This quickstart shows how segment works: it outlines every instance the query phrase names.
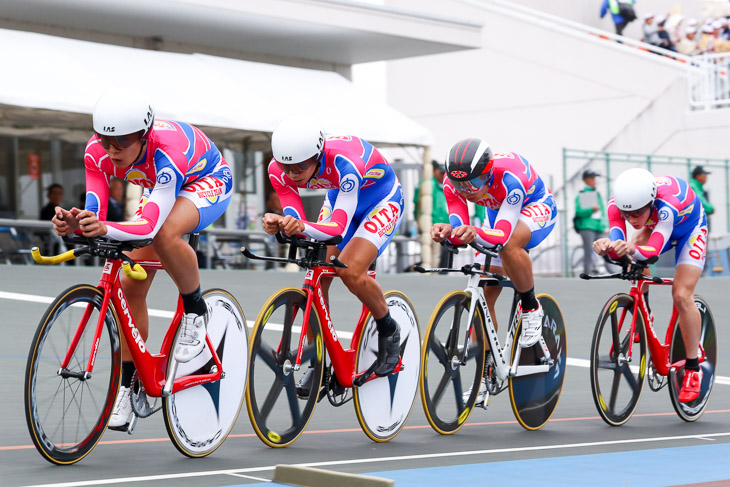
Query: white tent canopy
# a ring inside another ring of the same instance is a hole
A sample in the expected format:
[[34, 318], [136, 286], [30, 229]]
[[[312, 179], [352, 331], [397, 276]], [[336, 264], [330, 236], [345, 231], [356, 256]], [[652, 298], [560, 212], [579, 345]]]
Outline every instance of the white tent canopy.
[[3, 111], [11, 112], [18, 107], [32, 110], [34, 125], [43, 125], [43, 117], [53, 117], [53, 112], [85, 114], [87, 119], [101, 93], [117, 87], [134, 88], [146, 94], [155, 106], [159, 118], [186, 121], [200, 126], [263, 133], [271, 132], [280, 119], [291, 113], [305, 112], [319, 119], [330, 134], [356, 134], [375, 143], [424, 146], [431, 144], [432, 136], [427, 130], [397, 111], [357, 90], [350, 81], [336, 73], [237, 60], [200, 54], [182, 54], [129, 48], [11, 30], [0, 29], [0, 64], [6, 67], [0, 81], [0, 125], [7, 125], [14, 118]]

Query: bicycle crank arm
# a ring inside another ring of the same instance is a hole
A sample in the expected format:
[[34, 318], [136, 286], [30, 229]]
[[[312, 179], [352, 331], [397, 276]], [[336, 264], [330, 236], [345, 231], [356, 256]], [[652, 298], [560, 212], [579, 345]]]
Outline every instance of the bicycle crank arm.
[[132, 435], [134, 432], [138, 418], [137, 414], [133, 414], [126, 431], [128, 435]]
[[[372, 380], [379, 378], [381, 376], [376, 376], [373, 372], [376, 366], [376, 362], [372, 362], [374, 363], [365, 371], [360, 374], [356, 375], [353, 381], [353, 387], [359, 387]], [[398, 373], [405, 368], [402, 362], [402, 356], [398, 364], [390, 375]]]

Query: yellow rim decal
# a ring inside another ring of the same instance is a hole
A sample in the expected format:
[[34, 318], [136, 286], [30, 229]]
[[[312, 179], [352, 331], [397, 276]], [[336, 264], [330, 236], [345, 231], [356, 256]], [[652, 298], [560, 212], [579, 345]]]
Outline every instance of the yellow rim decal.
[[262, 323], [264, 323], [268, 322], [268, 320], [272, 313], [274, 308], [274, 307], [273, 303], [267, 310], [264, 317], [262, 321]]
[[644, 356], [646, 355], [642, 356], [640, 370], [640, 377], [643, 377], [644, 376], [646, 356]]
[[280, 443], [281, 441], [281, 436], [276, 433], [272, 431], [270, 431], [267, 433], [267, 437], [274, 443]]
[[323, 347], [321, 335], [317, 335], [316, 337], [316, 341], [317, 361], [321, 363], [323, 352]]
[[609, 313], [613, 313], [616, 309], [618, 306], [618, 301], [614, 301], [609, 309]]
[[599, 394], [598, 398], [601, 405], [601, 407], [604, 411], [608, 409], [607, 408], [604, 401], [601, 394], [600, 396]]
[[460, 415], [458, 419], [458, 424], [462, 424], [468, 418], [470, 411], [469, 407], [468, 409], [467, 407]]

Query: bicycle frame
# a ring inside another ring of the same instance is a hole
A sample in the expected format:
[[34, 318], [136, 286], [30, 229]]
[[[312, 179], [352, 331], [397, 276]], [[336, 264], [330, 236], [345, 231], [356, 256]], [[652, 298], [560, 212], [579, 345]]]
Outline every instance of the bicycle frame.
[[[119, 275], [122, 265], [122, 259], [106, 259], [98, 287], [104, 293], [88, 364], [82, 380], [91, 378], [107, 311], [111, 302], [115, 317], [123, 336], [126, 341], [138, 374], [147, 395], [151, 397], [160, 397], [175, 393], [199, 384], [220, 380], [223, 375], [222, 364], [207, 334], [206, 342], [215, 362], [217, 371], [213, 373], [187, 376], [175, 379], [175, 366], [168, 372], [167, 365], [169, 359], [166, 352], [170, 351], [178, 330], [173, 324], [180, 322], [183, 313], [182, 300], [178, 297], [177, 307], [170, 326], [165, 334], [159, 354], [150, 353], [136, 325], [120, 282]], [[66, 370], [90, 317], [94, 307], [88, 305], [61, 366], [61, 371]], [[139, 262], [146, 269], [163, 269], [159, 262]], [[121, 311], [121, 316], [117, 311]]]
[[[678, 319], [678, 312], [676, 307], [672, 306], [672, 312], [668, 328], [666, 332], [664, 342], [660, 341], [657, 335], [652, 322], [649, 318], [649, 312], [644, 295], [649, 285], [673, 285], [674, 278], [661, 278], [661, 282], [645, 281], [631, 281], [630, 296], [634, 298], [634, 305], [631, 323], [630, 336], [634, 336], [636, 329], [637, 310], [641, 313], [645, 327], [650, 354], [657, 373], [662, 376], [667, 376], [671, 369], [677, 369], [684, 366], [684, 360], [674, 363], [670, 363], [670, 351], [672, 338]], [[701, 364], [706, 358], [704, 349], [700, 343], [700, 352], [699, 360]], [[625, 308], [619, 321], [623, 326], [626, 310]], [[629, 347], [627, 359], [631, 360], [633, 349]], [[613, 343], [614, 348], [619, 348], [619, 344]], [[618, 336], [617, 332], [614, 336]]]
[[[465, 292], [471, 296], [471, 300], [468, 318], [470, 324], [476, 311], [477, 301], [480, 306], [485, 319], [484, 330], [488, 338], [492, 352], [495, 357], [496, 375], [499, 380], [504, 380], [510, 377], [523, 376], [548, 372], [552, 363], [550, 352], [542, 336], [539, 341], [545, 362], [541, 365], [524, 365], [518, 368], [519, 361], [522, 348], [518, 344], [515, 353], [514, 361], [510, 364], [509, 359], [512, 348], [515, 344], [515, 334], [517, 326], [522, 314], [521, 304], [516, 295], [513, 300], [511, 314], [511, 318], [505, 341], [504, 347], [500, 347], [498, 335], [488, 308], [481, 283], [485, 278], [478, 274], [471, 274]], [[464, 354], [468, 350], [467, 343], [463, 346]], [[465, 335], [465, 341], [469, 341], [469, 334]], [[464, 356], [461, 361], [466, 361]]]
[[[357, 349], [353, 348], [353, 344], [358, 344], [365, 325], [365, 319], [370, 310], [363, 306], [349, 348], [345, 349], [339, 339], [335, 328], [330, 317], [328, 306], [323, 294], [320, 281], [322, 277], [337, 277], [335, 269], [331, 267], [314, 267], [307, 270], [302, 290], [307, 297], [295, 366], [296, 371], [300, 368], [305, 338], [307, 333], [310, 314], [313, 305], [321, 323], [326, 324], [327, 330], [321, 330], [324, 338], [325, 348], [330, 356], [330, 360], [333, 366], [337, 380], [341, 386], [349, 388], [353, 387], [353, 381], [357, 374], [355, 370], [355, 364]], [[376, 275], [375, 270], [368, 270], [367, 275], [374, 279]], [[399, 364], [395, 372], [401, 371], [402, 364]]]

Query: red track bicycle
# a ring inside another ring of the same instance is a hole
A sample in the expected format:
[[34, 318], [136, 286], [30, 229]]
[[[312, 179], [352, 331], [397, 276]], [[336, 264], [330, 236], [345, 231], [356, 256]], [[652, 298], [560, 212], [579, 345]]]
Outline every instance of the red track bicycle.
[[[671, 286], [674, 279], [648, 276], [642, 273], [656, 258], [645, 261], [614, 260], [606, 258], [607, 262], [623, 267], [621, 272], [607, 276], [593, 276], [581, 274], [581, 279], [622, 279], [632, 282], [629, 294], [619, 293], [611, 297], [604, 306], [598, 318], [592, 341], [590, 366], [593, 397], [599, 413], [605, 422], [613, 426], [620, 426], [629, 420], [637, 407], [644, 381], [648, 374], [649, 387], [656, 392], [668, 384], [670, 397], [676, 413], [685, 421], [695, 421], [702, 415], [710, 397], [715, 378], [717, 355], [717, 343], [715, 321], [709, 306], [703, 298], [695, 296], [694, 301], [701, 314], [701, 330], [699, 352], [698, 356], [703, 373], [700, 396], [690, 403], [680, 403], [678, 398], [684, 374], [685, 348], [678, 322], [678, 312], [674, 306], [663, 343], [658, 337], [644, 297], [650, 286], [657, 285]], [[650, 353], [647, 358], [647, 339]]]
[[[30, 348], [25, 377], [25, 415], [32, 440], [43, 457], [54, 464], [72, 464], [84, 458], [96, 445], [105, 431], [117, 396], [121, 374], [121, 335], [128, 345], [137, 371], [133, 380], [131, 402], [135, 414], [128, 430], [131, 435], [138, 417], [147, 417], [162, 408], [166, 428], [175, 448], [188, 457], [202, 457], [211, 453], [222, 444], [235, 424], [244, 398], [247, 377], [248, 349], [246, 320], [236, 298], [222, 289], [210, 289], [203, 295], [212, 311], [207, 330], [206, 347], [202, 353], [187, 363], [178, 363], [173, 356], [178, 327], [183, 313], [182, 300], [178, 297], [176, 310], [163, 340], [159, 354], [150, 353], [136, 326], [119, 279], [120, 269], [133, 279], [146, 279], [146, 269], [162, 269], [159, 262], [134, 263], [124, 252], [151, 244], [151, 240], [119, 242], [100, 238], [87, 239], [76, 237], [70, 241], [84, 245], [54, 257], [42, 257], [37, 247], [32, 250], [33, 258], [40, 264], [55, 264], [88, 254], [106, 259], [98, 285], [75, 285], [62, 292], [49, 307], [41, 320]], [[195, 247], [198, 235], [192, 235], [190, 244]], [[148, 398], [161, 398], [161, 406], [156, 399], [151, 405]]]
[[[385, 442], [395, 437], [406, 423], [416, 396], [420, 371], [420, 334], [416, 314], [409, 299], [398, 291], [386, 291], [385, 298], [391, 315], [401, 327], [401, 360], [394, 373], [386, 377], [376, 377], [371, 371], [377, 356], [377, 333], [374, 320], [367, 308], [363, 307], [349, 346], [345, 349], [334, 327], [320, 284], [321, 277], [336, 277], [335, 267], [345, 267], [336, 257], [330, 263], [325, 260], [328, 245], [335, 245], [343, 240], [341, 235], [323, 243], [278, 234], [279, 241], [290, 245], [288, 258], [256, 256], [244, 247], [241, 251], [250, 259], [295, 263], [307, 271], [302, 289], [290, 287], [277, 291], [262, 307], [252, 331], [247, 396], [248, 413], [258, 437], [270, 447], [284, 447], [290, 445], [303, 433], [319, 400], [326, 396], [332, 405], [341, 406], [354, 397], [356, 414], [363, 431], [375, 442]], [[296, 259], [298, 249], [302, 249], [304, 256]], [[375, 270], [367, 272], [374, 279]], [[309, 375], [306, 381], [301, 381], [305, 373]]]

